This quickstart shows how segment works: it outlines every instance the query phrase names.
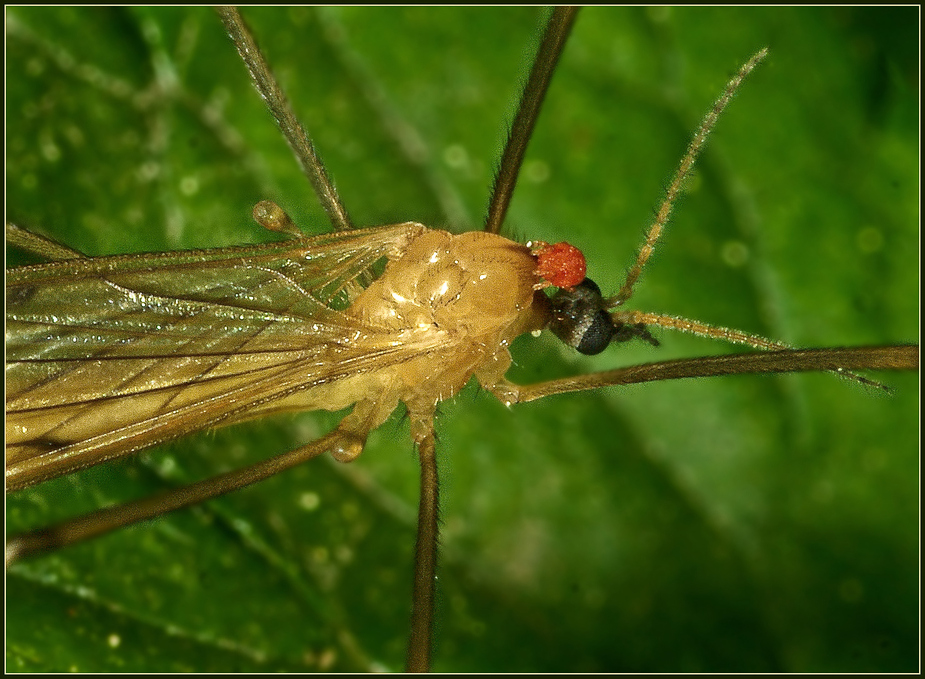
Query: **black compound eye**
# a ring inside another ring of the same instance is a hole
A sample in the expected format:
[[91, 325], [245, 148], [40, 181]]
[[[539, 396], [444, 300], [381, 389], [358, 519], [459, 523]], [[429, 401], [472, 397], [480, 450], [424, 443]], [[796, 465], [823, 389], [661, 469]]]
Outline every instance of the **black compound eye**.
[[600, 309], [591, 319], [589, 324], [583, 331], [580, 340], [575, 349], [584, 355], [595, 355], [600, 353], [608, 347], [616, 331], [613, 323], [608, 313]]
[[551, 331], [565, 343], [586, 355], [593, 355], [602, 352], [610, 343], [616, 331], [610, 316], [605, 309], [600, 289], [592, 280], [586, 278], [583, 282], [570, 291], [561, 289], [551, 298], [554, 318], [550, 325]]

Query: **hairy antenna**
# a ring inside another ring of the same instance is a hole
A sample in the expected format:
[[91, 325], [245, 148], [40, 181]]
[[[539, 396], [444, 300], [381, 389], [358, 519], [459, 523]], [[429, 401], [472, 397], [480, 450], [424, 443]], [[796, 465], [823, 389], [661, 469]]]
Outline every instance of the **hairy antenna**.
[[653, 251], [658, 240], [671, 215], [674, 203], [679, 195], [683, 184], [690, 172], [702, 147], [723, 111], [732, 99], [741, 83], [767, 54], [766, 47], [750, 58], [727, 84], [723, 92], [715, 102], [701, 123], [699, 128], [689, 145], [656, 216], [655, 222], [650, 227], [643, 245], [640, 249], [635, 263], [628, 273], [625, 282], [617, 294], [605, 301], [607, 308], [613, 308], [622, 304], [632, 296], [634, 286]]

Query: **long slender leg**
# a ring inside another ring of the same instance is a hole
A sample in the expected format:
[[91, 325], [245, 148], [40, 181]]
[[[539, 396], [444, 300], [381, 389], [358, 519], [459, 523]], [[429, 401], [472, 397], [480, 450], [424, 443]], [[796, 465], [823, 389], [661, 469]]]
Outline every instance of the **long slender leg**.
[[324, 166], [313, 145], [267, 65], [253, 37], [236, 8], [219, 6], [216, 10], [221, 18], [241, 57], [247, 66], [254, 84], [265, 101], [319, 199], [333, 226], [338, 231], [353, 228], [350, 218]]
[[546, 92], [578, 11], [577, 7], [556, 7], [549, 20], [536, 58], [519, 104], [493, 185], [483, 231], [499, 234], [517, 181], [522, 162]]
[[533, 401], [551, 395], [596, 389], [602, 387], [674, 379], [742, 374], [818, 371], [842, 372], [848, 370], [916, 370], [919, 365], [919, 347], [913, 345], [817, 349], [801, 349], [718, 356], [650, 363], [523, 386], [502, 382], [490, 390], [505, 404]]
[[426, 430], [415, 435], [421, 466], [421, 489], [415, 557], [415, 565], [410, 634], [406, 668], [408, 672], [429, 672], [432, 643], [438, 540], [439, 482], [435, 451], [435, 437], [432, 414], [426, 425]]
[[198, 482], [135, 501], [103, 509], [45, 528], [15, 536], [6, 544], [6, 565], [20, 558], [54, 550], [91, 539], [120, 528], [156, 517], [175, 510], [195, 505], [258, 482], [315, 457], [326, 451], [343, 451], [349, 449], [354, 452], [362, 448], [362, 439], [338, 429], [311, 443], [255, 464]]

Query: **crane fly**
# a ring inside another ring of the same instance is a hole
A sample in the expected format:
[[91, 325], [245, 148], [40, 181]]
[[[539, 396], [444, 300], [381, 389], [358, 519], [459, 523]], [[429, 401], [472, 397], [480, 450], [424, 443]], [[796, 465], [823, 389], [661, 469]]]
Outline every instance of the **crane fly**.
[[[508, 411], [465, 390], [440, 416], [441, 454], [448, 468], [437, 668], [514, 669], [783, 667], [833, 664], [848, 637], [860, 651], [859, 667], [899, 666], [906, 651], [902, 614], [867, 633], [870, 616], [893, 601], [871, 593], [898, 581], [914, 592], [902, 551], [914, 543], [913, 398], [878, 399], [828, 376], [703, 381], [553, 399]], [[404, 648], [409, 583], [406, 573], [417, 485], [406, 429], [397, 415], [370, 438], [365, 455], [345, 470], [319, 462], [203, 508], [15, 567], [8, 579], [8, 645], [18, 666], [90, 669], [122, 657], [143, 669], [399, 667]], [[39, 112], [57, 103], [54, 126], [10, 130], [8, 182], [10, 217], [49, 229], [77, 222], [79, 233], [55, 238], [89, 253], [164, 249], [254, 240], [257, 228], [221, 234], [261, 197], [305, 193], [278, 180], [268, 133], [243, 142], [252, 95], [245, 80], [231, 95], [204, 82], [240, 82], [240, 65], [197, 67], [196, 56], [231, 50], [207, 13], [138, 11], [17, 14], [7, 40], [25, 53], [20, 83], [40, 82], [43, 93], [12, 109]], [[771, 164], [764, 150], [752, 176], [706, 155], [699, 181], [671, 226], [669, 246], [663, 245], [637, 303], [817, 344], [868, 343], [909, 338], [915, 313], [910, 241], [916, 238], [906, 193], [890, 193], [893, 212], [849, 220], [860, 198], [843, 193], [807, 226], [791, 201], [761, 224], [800, 245], [778, 261], [732, 265], [775, 234], [713, 230], [717, 224], [750, 225], [748, 183], [793, 192], [793, 176], [773, 184], [764, 175], [790, 172], [791, 153]], [[513, 96], [522, 65], [498, 75], [498, 63], [518, 59], [534, 25], [517, 12], [444, 11], [413, 53], [444, 54], [450, 33], [465, 53], [464, 25], [502, 52], [464, 61], [453, 51], [443, 63], [462, 83], [458, 100], [424, 111], [418, 98], [449, 78], [441, 72], [394, 85], [383, 60], [393, 45], [364, 46], [390, 20], [407, 29], [427, 14], [332, 12], [252, 15], [257, 34], [275, 36], [269, 58], [298, 44], [322, 51], [293, 64], [337, 64], [335, 93], [317, 94], [298, 78], [287, 88], [332, 119], [333, 127], [309, 125], [320, 148], [343, 153], [341, 161], [327, 159], [345, 197], [353, 180], [335, 164], [368, 166], [367, 153], [386, 157], [347, 200], [358, 224], [400, 221], [451, 224], [459, 213], [436, 219], [445, 195], [420, 203], [417, 193], [450, 177], [477, 224], [497, 135], [471, 142], [482, 129], [466, 103], [497, 95], [497, 111]], [[723, 83], [688, 84], [703, 66], [702, 50], [673, 45], [647, 63], [651, 47], [635, 49], [633, 68], [600, 65], [600, 55], [643, 31], [663, 31], [702, 21], [698, 12], [666, 16], [640, 12], [596, 12], [578, 21], [576, 61], [563, 60], [507, 223], [545, 241], [568, 239], [603, 255], [605, 271], [591, 271], [604, 290], [616, 290], [650, 208], [698, 116]], [[160, 483], [156, 476], [195, 477], [206, 447], [227, 467], [241, 466], [241, 457], [297, 445], [338, 421], [324, 414], [272, 426], [244, 425], [168, 446], [175, 455], [87, 470], [10, 498], [8, 530], [75, 513]], [[751, 105], [740, 95], [714, 142], [731, 153], [768, 135], [767, 102]], [[515, 381], [575, 373], [575, 357], [543, 343], [516, 355]], [[375, 115], [381, 131], [396, 113], [430, 133], [433, 159], [350, 120]], [[87, 54], [80, 39], [105, 28], [146, 55], [139, 63]], [[835, 243], [855, 264], [826, 299], [827, 273], [806, 274], [844, 230], [851, 237]], [[683, 104], [652, 85], [660, 59], [685, 59]], [[744, 47], [723, 57], [722, 75], [765, 40], [762, 31], [776, 24], [757, 11], [745, 24]], [[597, 96], [610, 89], [636, 107], [581, 106], [582, 92], [571, 90], [557, 109], [555, 93], [574, 77]], [[566, 206], [548, 205], [562, 175], [579, 172], [590, 154], [601, 154], [594, 173], [561, 190]], [[860, 523], [856, 504], [866, 491], [881, 500], [886, 487], [896, 513], [867, 512]], [[783, 124], [787, 149], [813, 146], [812, 159], [826, 158], [817, 135], [793, 140], [801, 126]], [[22, 640], [17, 629], [56, 630], [62, 652]], [[864, 561], [871, 531], [888, 545], [889, 563]], [[55, 179], [55, 201], [44, 181], [77, 148], [81, 165]], [[840, 622], [837, 634], [804, 618], [807, 604]], [[910, 176], [881, 170], [892, 191], [914, 191]], [[796, 65], [776, 83], [792, 99], [801, 74]], [[59, 87], [94, 95], [85, 106], [65, 105]], [[202, 149], [209, 168], [186, 171], [181, 159]], [[681, 268], [672, 290], [659, 289], [655, 272]], [[416, 178], [410, 185], [379, 190], [399, 176], [392, 161]], [[620, 126], [633, 128], [614, 152], [603, 146]], [[649, 360], [645, 347], [629, 345], [627, 364]], [[775, 316], [773, 308], [784, 301], [806, 313]], [[633, 182], [644, 167], [651, 174], [648, 192]], [[791, 292], [790, 283], [811, 288], [810, 302]], [[796, 641], [810, 628], [816, 643], [808, 649]], [[324, 221], [292, 210], [299, 225]], [[693, 346], [682, 338], [658, 357]], [[728, 650], [727, 624], [743, 642]], [[674, 143], [659, 151], [653, 139], [674, 135]], [[581, 358], [585, 370], [614, 363]], [[106, 116], [115, 110], [126, 127], [114, 128]], [[832, 553], [828, 559], [812, 560], [821, 543]], [[488, 83], [474, 90], [472, 68]], [[798, 199], [811, 206], [820, 189]], [[450, 109], [464, 125], [442, 120]], [[254, 187], [241, 198], [237, 181]], [[415, 55], [415, 68], [435, 66]], [[673, 654], [646, 646], [654, 639]]]

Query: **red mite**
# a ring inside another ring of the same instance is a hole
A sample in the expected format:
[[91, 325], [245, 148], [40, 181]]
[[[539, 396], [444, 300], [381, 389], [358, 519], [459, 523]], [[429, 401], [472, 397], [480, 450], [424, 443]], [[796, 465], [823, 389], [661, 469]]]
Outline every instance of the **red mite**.
[[586, 262], [583, 253], [577, 248], [565, 242], [556, 243], [552, 245], [542, 241], [536, 241], [530, 244], [533, 255], [537, 258], [537, 273], [543, 281], [535, 286], [539, 289], [550, 285], [569, 290], [579, 284], [585, 279], [586, 269]]

